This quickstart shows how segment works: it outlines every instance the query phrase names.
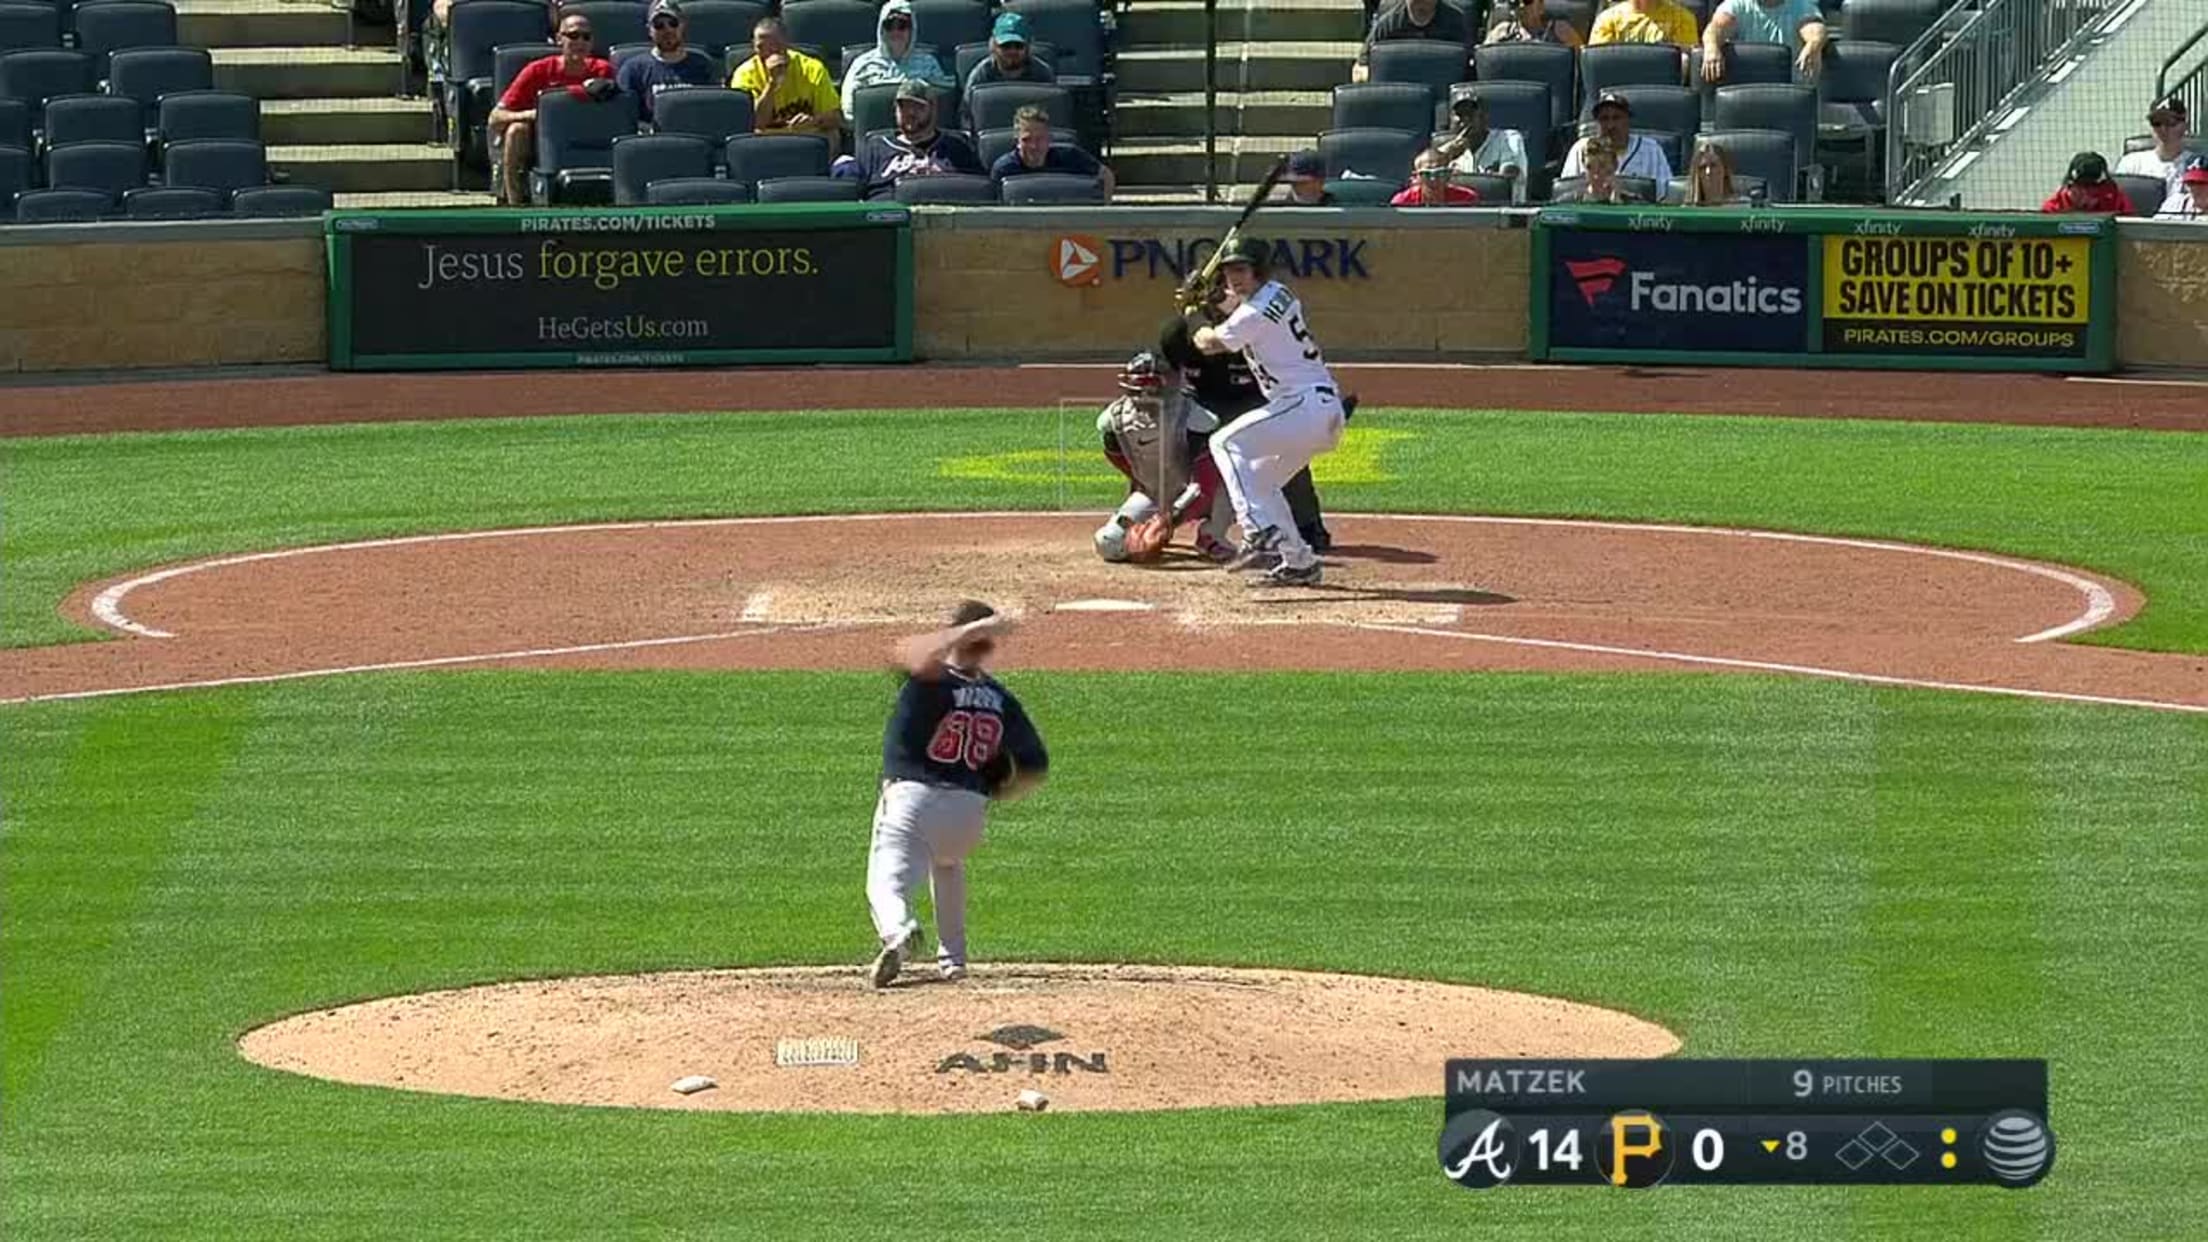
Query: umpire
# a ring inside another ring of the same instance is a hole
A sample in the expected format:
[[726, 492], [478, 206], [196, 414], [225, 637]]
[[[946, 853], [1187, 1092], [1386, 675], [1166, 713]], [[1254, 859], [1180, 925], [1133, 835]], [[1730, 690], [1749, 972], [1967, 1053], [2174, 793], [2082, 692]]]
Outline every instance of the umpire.
[[[1250, 410], [1260, 409], [1267, 403], [1240, 353], [1205, 354], [1195, 348], [1184, 320], [1175, 315], [1161, 332], [1160, 349], [1169, 363], [1181, 367], [1189, 379], [1195, 402], [1217, 415], [1221, 427]], [[1331, 549], [1331, 537], [1323, 524], [1323, 516], [1310, 469], [1306, 466], [1284, 485], [1283, 491], [1302, 539], [1317, 554]]]

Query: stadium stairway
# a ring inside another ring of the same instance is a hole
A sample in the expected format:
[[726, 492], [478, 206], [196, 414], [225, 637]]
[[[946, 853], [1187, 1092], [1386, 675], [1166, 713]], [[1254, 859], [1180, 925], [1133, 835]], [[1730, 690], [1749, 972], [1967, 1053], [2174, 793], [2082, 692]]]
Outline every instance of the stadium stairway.
[[[1365, 21], [1361, 0], [1221, 0], [1218, 11], [1217, 102], [1219, 172], [1224, 194], [1257, 181], [1276, 157], [1310, 145], [1330, 123], [1332, 87], [1347, 82]], [[1206, 169], [1203, 135], [1205, 14], [1202, 0], [1144, 0], [1124, 10], [1118, 19], [1114, 140], [1110, 159], [1125, 201], [1197, 201], [1202, 199]]]
[[326, 0], [176, 0], [181, 41], [210, 48], [216, 87], [252, 95], [262, 101], [262, 128], [271, 167], [292, 182], [330, 189], [340, 206], [434, 205], [444, 203], [488, 204], [489, 194], [451, 194], [451, 163], [448, 148], [432, 142], [427, 99], [397, 97], [399, 67], [390, 27], [358, 23], [351, 28], [354, 45], [349, 47], [347, 14]]

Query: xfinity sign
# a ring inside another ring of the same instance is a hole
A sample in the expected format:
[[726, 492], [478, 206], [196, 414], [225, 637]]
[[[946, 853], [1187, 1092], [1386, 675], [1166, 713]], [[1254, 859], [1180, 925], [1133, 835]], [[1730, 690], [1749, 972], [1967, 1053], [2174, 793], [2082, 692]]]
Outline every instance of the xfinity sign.
[[1802, 353], [1807, 347], [1810, 326], [1808, 263], [1799, 238], [1738, 233], [1647, 230], [1593, 231], [1549, 230], [1546, 266], [1550, 348], [1715, 353]]

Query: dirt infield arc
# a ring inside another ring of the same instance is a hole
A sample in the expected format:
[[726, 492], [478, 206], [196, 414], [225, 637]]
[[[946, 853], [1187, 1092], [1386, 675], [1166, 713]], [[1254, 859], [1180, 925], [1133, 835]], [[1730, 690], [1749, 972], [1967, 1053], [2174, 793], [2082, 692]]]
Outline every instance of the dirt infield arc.
[[1018, 666], [1117, 670], [1314, 668], [1751, 671], [2208, 712], [2208, 660], [2077, 646], [2059, 640], [2130, 616], [2144, 603], [2136, 589], [2091, 574], [1991, 555], [1874, 541], [1709, 528], [1466, 516], [1341, 515], [1323, 588], [1256, 591], [1188, 556], [1146, 568], [1102, 564], [1087, 547], [1096, 514], [989, 513], [721, 519], [452, 533], [272, 551], [200, 561], [85, 586], [63, 606], [75, 620], [127, 636], [115, 641], [0, 652], [9, 702], [421, 667], [818, 668], [877, 666], [891, 631], [933, 622], [955, 597], [977, 594], [1025, 617], [1015, 659]]

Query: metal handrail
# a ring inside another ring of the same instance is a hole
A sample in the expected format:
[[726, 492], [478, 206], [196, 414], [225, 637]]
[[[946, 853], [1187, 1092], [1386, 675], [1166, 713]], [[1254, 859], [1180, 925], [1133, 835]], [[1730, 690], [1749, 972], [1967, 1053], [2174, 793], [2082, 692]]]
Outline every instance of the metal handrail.
[[2196, 113], [2208, 109], [2208, 50], [2204, 50], [2201, 61], [2173, 84], [2170, 79], [2174, 69], [2194, 48], [2208, 39], [2208, 22], [2198, 30], [2163, 61], [2158, 73], [2153, 103], [2158, 103], [2175, 95], [2186, 103], [2189, 112]]
[[1988, 0], [1957, 29], [1947, 35], [1944, 20], [1913, 42], [1890, 70], [1886, 97], [1886, 201], [1903, 203], [1958, 151], [1968, 147], [1999, 123], [2019, 96], [2036, 85], [2049, 66], [2068, 56], [2118, 5], [2121, 0]]

